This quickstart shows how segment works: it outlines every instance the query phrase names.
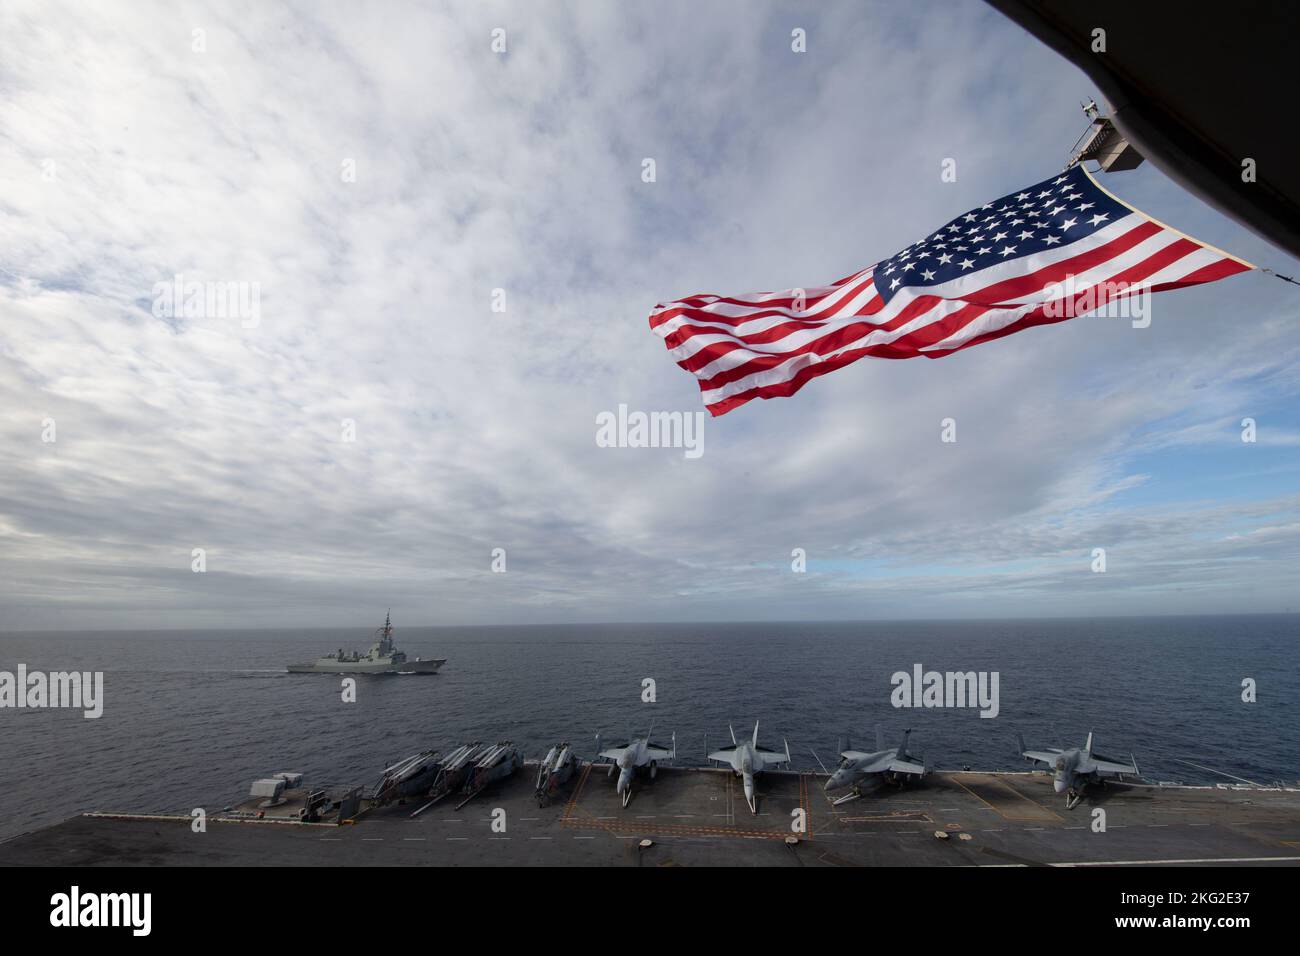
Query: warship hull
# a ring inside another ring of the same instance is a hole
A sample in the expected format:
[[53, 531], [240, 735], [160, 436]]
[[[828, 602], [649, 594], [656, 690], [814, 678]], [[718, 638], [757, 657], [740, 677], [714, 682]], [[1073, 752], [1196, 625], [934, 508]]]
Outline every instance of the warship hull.
[[366, 674], [434, 674], [445, 663], [445, 659], [409, 660], [399, 662], [362, 660], [358, 661], [342, 661], [329, 659], [310, 663], [287, 665], [288, 673]]
[[355, 652], [345, 653], [341, 647], [337, 653], [318, 658], [313, 662], [286, 665], [286, 670], [291, 673], [360, 674], [434, 674], [445, 663], [445, 659], [411, 659], [394, 647], [391, 613], [386, 618], [383, 626], [376, 631], [377, 640], [365, 654]]

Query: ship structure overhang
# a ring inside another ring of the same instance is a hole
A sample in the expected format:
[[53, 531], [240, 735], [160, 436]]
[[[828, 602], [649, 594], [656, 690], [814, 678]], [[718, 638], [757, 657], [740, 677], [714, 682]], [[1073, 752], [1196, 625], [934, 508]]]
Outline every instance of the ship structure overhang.
[[1084, 71], [1108, 101], [1110, 116], [1119, 134], [1141, 154], [1186, 189], [1286, 252], [1300, 259], [1300, 129], [1291, 116], [1296, 13], [1292, 4], [1241, 0], [1226, 11], [1112, 0], [987, 0], [991, 5]]

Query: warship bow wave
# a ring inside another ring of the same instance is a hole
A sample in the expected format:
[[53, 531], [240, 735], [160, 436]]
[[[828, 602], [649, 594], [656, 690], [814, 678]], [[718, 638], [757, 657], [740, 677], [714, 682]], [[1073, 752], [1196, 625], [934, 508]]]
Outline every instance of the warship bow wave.
[[405, 653], [394, 649], [392, 638], [391, 612], [388, 613], [384, 626], [376, 630], [377, 640], [364, 655], [355, 651], [345, 652], [340, 649], [313, 662], [286, 665], [289, 673], [389, 674], [433, 674], [447, 661], [439, 659], [408, 658]]

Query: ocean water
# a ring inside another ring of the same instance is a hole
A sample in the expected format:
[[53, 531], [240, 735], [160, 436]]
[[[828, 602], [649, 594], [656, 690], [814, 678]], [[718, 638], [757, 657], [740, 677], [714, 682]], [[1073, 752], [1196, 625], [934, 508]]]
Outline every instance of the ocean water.
[[[436, 676], [361, 676], [356, 704], [342, 702], [339, 676], [285, 674], [284, 664], [370, 643], [366, 630], [79, 632], [0, 632], [0, 670], [103, 670], [105, 713], [93, 721], [72, 710], [0, 709], [0, 840], [90, 810], [189, 812], [193, 807], [220, 809], [245, 795], [252, 780], [280, 770], [301, 771], [311, 784], [373, 784], [384, 764], [409, 753], [468, 740], [514, 740], [531, 759], [562, 739], [590, 757], [598, 730], [607, 741], [653, 727], [661, 741], [676, 731], [680, 764], [703, 764], [706, 747], [726, 740], [729, 720], [744, 734], [761, 718], [760, 742], [777, 748], [786, 737], [798, 768], [831, 762], [840, 735], [870, 749], [878, 725], [891, 746], [910, 727], [913, 746], [934, 768], [1027, 769], [1014, 750], [1017, 731], [1033, 746], [1073, 746], [1094, 730], [1098, 751], [1120, 758], [1132, 752], [1148, 778], [1206, 784], [1226, 779], [1186, 762], [1263, 783], [1300, 778], [1300, 616], [891, 623], [770, 623], [432, 628], [397, 628], [396, 644], [410, 655], [446, 657], [448, 662]], [[998, 671], [1000, 714], [981, 719], [977, 709], [894, 709], [890, 675], [918, 663], [938, 671]], [[1241, 681], [1256, 680], [1258, 702], [1242, 703]], [[654, 678], [657, 701], [642, 702], [642, 679]]]

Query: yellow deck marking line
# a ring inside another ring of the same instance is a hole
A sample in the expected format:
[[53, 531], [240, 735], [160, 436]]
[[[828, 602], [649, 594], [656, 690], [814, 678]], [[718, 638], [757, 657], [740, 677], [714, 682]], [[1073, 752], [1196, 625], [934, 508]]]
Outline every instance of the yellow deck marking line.
[[725, 815], [724, 819], [727, 824], [731, 825], [735, 823], [734, 814], [734, 801], [735, 799], [733, 781], [733, 777], [729, 774], [726, 778], [726, 792]]
[[[560, 820], [560, 825], [569, 828], [595, 828], [617, 838], [624, 838], [623, 834], [634, 835], [648, 833], [682, 836], [720, 836], [745, 838], [784, 839], [786, 832], [722, 826], [714, 827], [667, 823], [652, 823], [640, 821], [602, 820], [576, 804], [586, 779], [585, 773], [571, 801], [572, 815], [568, 813]], [[732, 778], [728, 778], [730, 788]]]
[[812, 816], [812, 809], [810, 787], [810, 778], [806, 773], [801, 776], [801, 790], [800, 805], [804, 812], [804, 816], [806, 827], [806, 833], [803, 835], [808, 839], [812, 839], [813, 835]]
[[[786, 834], [781, 831], [757, 830], [733, 828], [694, 826], [688, 826], [676, 824], [656, 824], [640, 825], [632, 823], [600, 823], [596, 827], [616, 836], [622, 833], [634, 835], [648, 833], [684, 836], [719, 836], [737, 838], [758, 838], [778, 840], [784, 840]], [[584, 826], [580, 820], [566, 825], [572, 828]]]
[[579, 781], [566, 805], [564, 813], [561, 819], [562, 823], [567, 820], [574, 809], [590, 774], [594, 764], [588, 762], [581, 775]]
[[[926, 812], [918, 810], [896, 810], [892, 811], [882, 811], [859, 816], [841, 816], [841, 821], [847, 823], [903, 823], [914, 822], [935, 823], [934, 819]], [[948, 824], [950, 828], [958, 824]]]
[[713, 827], [666, 823], [648, 823], [616, 820], [612, 821], [601, 820], [584, 811], [579, 811], [580, 815], [560, 821], [562, 826], [569, 828], [596, 828], [617, 836], [618, 832], [635, 833], [652, 832], [679, 835], [714, 835], [784, 839], [786, 833], [779, 831], [733, 828], [718, 826]]
[[[1038, 810], [1049, 814], [1059, 822], [1064, 822], [1062, 817], [1044, 806], [1024, 795], [1007, 784], [996, 780], [991, 781], [999, 785], [1014, 795], [1020, 798]], [[953, 779], [953, 782], [960, 786], [972, 796], [996, 812], [1005, 819], [1010, 821], [1035, 819], [1031, 818], [1010, 816], [994, 805], [968, 788], [961, 781]]]
[[[739, 827], [734, 824], [734, 774], [727, 777], [729, 820], [732, 826], [696, 826], [683, 824], [624, 821], [614, 818], [607, 820], [601, 819], [578, 805], [589, 776], [595, 765], [588, 763], [558, 823], [565, 828], [595, 828], [622, 840], [625, 834], [653, 833], [674, 836], [720, 836], [736, 838], [755, 838], [784, 840], [787, 834], [784, 830], [765, 830]], [[810, 815], [801, 792], [801, 804], [805, 809], [805, 819], [810, 821]], [[811, 823], [802, 839], [811, 839]], [[800, 774], [801, 791], [808, 775]]]

